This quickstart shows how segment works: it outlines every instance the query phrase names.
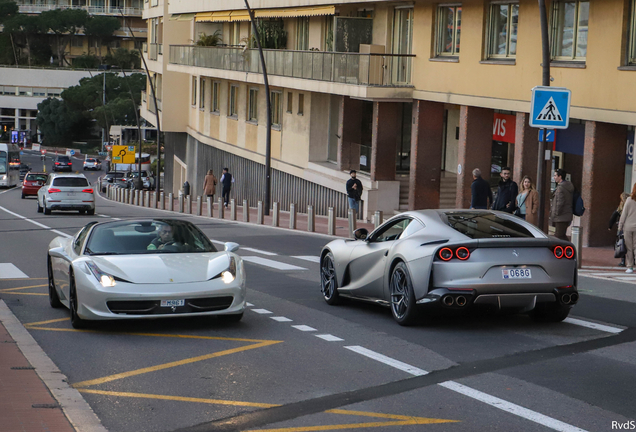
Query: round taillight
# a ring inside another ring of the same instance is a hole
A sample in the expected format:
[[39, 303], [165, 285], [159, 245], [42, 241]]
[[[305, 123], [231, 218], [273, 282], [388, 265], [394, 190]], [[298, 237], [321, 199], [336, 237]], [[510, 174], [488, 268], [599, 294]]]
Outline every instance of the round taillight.
[[465, 247], [461, 247], [457, 249], [455, 253], [458, 259], [462, 260], [466, 260], [469, 258], [470, 254], [469, 250]]
[[574, 257], [574, 250], [572, 246], [567, 246], [564, 250], [564, 254], [566, 258], [571, 259]]
[[444, 248], [439, 251], [439, 256], [442, 260], [447, 261], [451, 260], [453, 257], [453, 251], [449, 248]]
[[559, 246], [556, 246], [554, 249], [554, 253], [555, 257], [559, 259], [563, 258], [564, 254], [564, 250], [563, 247]]

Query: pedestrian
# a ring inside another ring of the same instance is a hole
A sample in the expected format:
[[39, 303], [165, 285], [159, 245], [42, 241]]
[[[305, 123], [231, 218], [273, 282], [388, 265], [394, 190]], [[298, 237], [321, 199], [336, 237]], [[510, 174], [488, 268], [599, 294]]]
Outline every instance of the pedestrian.
[[222, 197], [224, 202], [225, 208], [228, 208], [229, 200], [230, 193], [232, 185], [235, 181], [234, 177], [229, 172], [228, 168], [224, 168], [222, 176], [220, 180], [223, 186], [222, 191]]
[[499, 181], [497, 195], [494, 202], [493, 209], [510, 213], [514, 213], [516, 206], [516, 198], [518, 194], [518, 185], [511, 178], [511, 169], [508, 167], [503, 167], [500, 174], [501, 180]]
[[624, 235], [624, 238], [627, 250], [626, 257], [626, 264], [627, 268], [626, 273], [633, 273], [634, 261], [634, 255], [636, 247], [636, 184], [634, 184], [631, 195], [627, 198], [623, 207], [618, 227], [619, 233], [622, 231]]
[[217, 184], [217, 180], [213, 173], [213, 170], [210, 169], [205, 177], [203, 187], [204, 190], [204, 194], [208, 197], [212, 198], [212, 200], [214, 200], [215, 190]]
[[[630, 195], [624, 192], [620, 194], [620, 200], [618, 208], [614, 211], [610, 218], [608, 230], [612, 230], [614, 226], [619, 220], [623, 211], [626, 200]], [[626, 267], [625, 260], [625, 256], [623, 256], [619, 264], [620, 267]]]
[[357, 180], [357, 174], [356, 170], [350, 170], [350, 179], [346, 183], [346, 190], [348, 198], [349, 208], [355, 210], [357, 215], [359, 212], [359, 203], [362, 194], [363, 188], [362, 184], [358, 178]]
[[524, 176], [521, 182], [522, 191], [517, 196], [516, 201], [517, 209], [515, 214], [536, 226], [538, 222], [538, 211], [539, 197], [538, 193], [535, 189], [531, 179], [529, 176]]
[[550, 219], [555, 229], [555, 237], [564, 240], [568, 240], [566, 233], [568, 227], [571, 223], [573, 218], [573, 203], [574, 185], [569, 181], [565, 180], [566, 172], [562, 169], [558, 169], [554, 171], [553, 179], [558, 184], [552, 198]]
[[473, 181], [471, 185], [471, 202], [470, 209], [487, 209], [493, 204], [492, 191], [489, 182], [483, 179], [481, 171], [479, 168], [475, 168], [472, 172], [473, 176]]

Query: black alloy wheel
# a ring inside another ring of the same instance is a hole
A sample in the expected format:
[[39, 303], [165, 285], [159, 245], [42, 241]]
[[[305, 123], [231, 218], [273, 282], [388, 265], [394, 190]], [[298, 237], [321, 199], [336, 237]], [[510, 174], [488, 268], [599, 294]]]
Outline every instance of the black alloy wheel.
[[37, 211], [38, 213], [42, 213], [43, 212], [43, 208], [41, 207], [39, 202], [39, 198], [35, 197], [37, 198]]
[[334, 258], [332, 253], [328, 252], [322, 259], [320, 270], [321, 282], [321, 291], [326, 302], [331, 305], [338, 304], [340, 301], [337, 284], [337, 279], [335, 269]]
[[48, 282], [48, 291], [50, 306], [53, 308], [59, 308], [63, 306], [59, 298], [58, 294], [56, 290], [55, 283], [53, 275], [52, 265], [50, 255], [47, 260]]
[[391, 311], [394, 318], [397, 323], [404, 326], [412, 325], [415, 321], [416, 317], [416, 311], [415, 298], [411, 280], [406, 264], [400, 261], [394, 268], [391, 275], [390, 283], [391, 305]]
[[74, 277], [72, 271], [70, 274], [70, 287], [69, 306], [71, 318], [71, 323], [73, 328], [78, 329], [82, 329], [87, 327], [87, 321], [79, 317], [77, 313], [78, 307], [78, 300]]
[[45, 215], [51, 215], [51, 209], [47, 208], [46, 206], [46, 202], [44, 199], [43, 204], [43, 210]]

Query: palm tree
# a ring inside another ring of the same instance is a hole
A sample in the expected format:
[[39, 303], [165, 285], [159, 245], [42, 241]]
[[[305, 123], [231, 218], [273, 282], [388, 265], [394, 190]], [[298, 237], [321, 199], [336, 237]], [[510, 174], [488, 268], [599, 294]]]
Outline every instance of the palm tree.
[[203, 33], [199, 36], [199, 40], [196, 43], [197, 46], [216, 46], [222, 42], [221, 31], [217, 30], [214, 34], [210, 35]]

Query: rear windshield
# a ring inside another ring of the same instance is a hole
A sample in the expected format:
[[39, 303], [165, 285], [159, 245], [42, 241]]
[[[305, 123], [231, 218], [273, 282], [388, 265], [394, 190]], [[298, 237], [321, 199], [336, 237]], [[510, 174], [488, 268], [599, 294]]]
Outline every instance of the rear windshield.
[[61, 177], [53, 179], [53, 186], [64, 187], [81, 187], [90, 186], [86, 178], [76, 177]]
[[119, 178], [124, 177], [124, 173], [122, 172], [111, 172], [106, 175], [106, 177], [111, 178]]
[[57, 161], [64, 162], [69, 162], [70, 160], [70, 158], [66, 156], [59, 156], [57, 159]]
[[534, 236], [527, 228], [512, 220], [503, 218], [493, 213], [485, 212], [447, 212], [443, 214], [442, 218], [446, 217], [448, 225], [463, 234], [472, 239], [512, 238], [523, 238], [527, 237], [534, 238]]
[[96, 162], [96, 159], [91, 158], [89, 158], [85, 160], [87, 161], [85, 162]]
[[28, 174], [26, 178], [26, 181], [37, 181], [46, 182], [48, 175], [44, 174]]

